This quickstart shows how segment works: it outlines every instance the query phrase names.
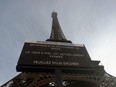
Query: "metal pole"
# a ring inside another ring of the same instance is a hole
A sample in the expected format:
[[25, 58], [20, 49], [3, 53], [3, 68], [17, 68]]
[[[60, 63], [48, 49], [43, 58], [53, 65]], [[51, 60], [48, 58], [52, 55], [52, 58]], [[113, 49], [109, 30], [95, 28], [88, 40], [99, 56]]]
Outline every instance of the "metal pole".
[[55, 69], [55, 87], [62, 87], [62, 80], [61, 73], [61, 69]]

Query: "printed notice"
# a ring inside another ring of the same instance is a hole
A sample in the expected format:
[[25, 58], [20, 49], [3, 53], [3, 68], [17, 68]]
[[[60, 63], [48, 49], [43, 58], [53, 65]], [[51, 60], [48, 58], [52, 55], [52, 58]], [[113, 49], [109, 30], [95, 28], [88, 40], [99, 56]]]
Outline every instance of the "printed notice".
[[41, 65], [48, 66], [53, 66], [58, 67], [56, 66], [71, 67], [79, 67], [90, 66], [91, 61], [89, 56], [87, 52], [85, 47], [82, 45], [67, 44], [61, 43], [57, 44], [52, 42], [53, 43], [48, 42], [44, 43], [40, 42], [35, 43], [31, 43], [27, 42], [29, 43], [25, 43], [18, 63], [22, 65], [30, 65], [43, 66]]

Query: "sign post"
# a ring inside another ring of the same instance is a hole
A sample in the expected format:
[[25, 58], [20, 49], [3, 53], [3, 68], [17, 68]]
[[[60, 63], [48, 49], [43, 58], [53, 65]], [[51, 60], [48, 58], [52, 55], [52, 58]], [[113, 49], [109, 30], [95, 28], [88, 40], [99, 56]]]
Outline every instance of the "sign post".
[[61, 73], [61, 69], [57, 69], [59, 68], [55, 69], [55, 87], [62, 87], [62, 78]]

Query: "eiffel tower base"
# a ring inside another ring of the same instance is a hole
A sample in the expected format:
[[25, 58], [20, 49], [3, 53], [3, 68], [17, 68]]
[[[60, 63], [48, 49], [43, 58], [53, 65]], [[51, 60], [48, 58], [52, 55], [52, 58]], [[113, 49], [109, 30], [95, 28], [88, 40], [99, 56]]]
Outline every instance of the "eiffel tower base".
[[[116, 87], [116, 78], [112, 76], [105, 72], [103, 68], [99, 68], [97, 69], [96, 69], [95, 73], [91, 74], [87, 74], [72, 72], [74, 73], [66, 72], [68, 73], [64, 72], [61, 72], [61, 77], [62, 84], [61, 84], [57, 86], [56, 85], [57, 83], [55, 81], [56, 76], [54, 75], [58, 75], [57, 74], [50, 72], [23, 72], [18, 75], [0, 87]], [[60, 73], [60, 72], [61, 71], [57, 70], [55, 71]], [[59, 79], [58, 77], [57, 80]]]

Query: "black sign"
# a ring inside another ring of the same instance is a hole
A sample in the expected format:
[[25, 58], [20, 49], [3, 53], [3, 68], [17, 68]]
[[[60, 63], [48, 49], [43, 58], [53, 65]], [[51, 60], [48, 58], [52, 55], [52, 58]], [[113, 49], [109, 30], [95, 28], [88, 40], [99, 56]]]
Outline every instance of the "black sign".
[[18, 62], [18, 65], [25, 65], [42, 66], [46, 66], [51, 67], [49, 66], [58, 67], [90, 67], [92, 66], [91, 63], [92, 62], [88, 54], [84, 45], [82, 44], [74, 44], [70, 43], [56, 42], [51, 42], [47, 41], [43, 42], [41, 41], [37, 41], [39, 42], [25, 42], [23, 49]]

